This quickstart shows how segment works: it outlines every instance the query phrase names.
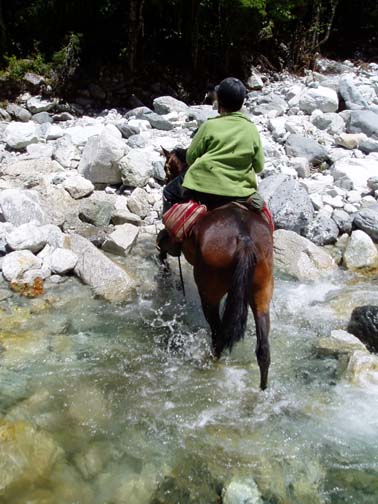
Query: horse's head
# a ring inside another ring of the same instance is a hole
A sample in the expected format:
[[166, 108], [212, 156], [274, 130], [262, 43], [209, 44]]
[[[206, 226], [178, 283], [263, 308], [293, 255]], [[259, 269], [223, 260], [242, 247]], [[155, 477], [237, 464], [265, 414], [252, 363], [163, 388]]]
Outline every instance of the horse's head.
[[186, 162], [186, 149], [180, 148], [176, 148], [171, 151], [168, 151], [162, 147], [162, 152], [166, 159], [165, 163], [164, 168], [166, 175], [166, 182], [169, 182], [179, 175], [187, 170], [188, 166]]

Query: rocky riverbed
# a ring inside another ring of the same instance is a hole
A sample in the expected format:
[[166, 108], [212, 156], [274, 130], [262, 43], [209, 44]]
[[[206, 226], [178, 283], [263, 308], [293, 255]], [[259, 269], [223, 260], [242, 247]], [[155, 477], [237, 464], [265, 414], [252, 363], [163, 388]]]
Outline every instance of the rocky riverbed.
[[190, 106], [171, 97], [158, 97], [153, 110], [143, 107], [127, 111], [108, 110], [96, 115], [75, 105], [25, 94], [0, 110], [0, 244], [1, 264], [0, 307], [2, 315], [0, 409], [0, 497], [11, 503], [28, 502], [132, 503], [215, 502], [222, 494], [224, 503], [255, 502], [376, 502], [376, 423], [374, 409], [378, 399], [378, 358], [346, 330], [353, 308], [376, 303], [378, 264], [378, 65], [356, 66], [321, 59], [317, 71], [302, 77], [283, 75], [275, 81], [254, 72], [245, 109], [260, 131], [267, 161], [259, 186], [272, 211], [277, 229], [274, 238], [277, 288], [272, 309], [272, 385], [266, 394], [257, 394], [257, 368], [249, 340], [218, 365], [209, 364], [207, 337], [189, 267], [184, 267], [189, 301], [183, 308], [174, 275], [164, 279], [154, 258], [154, 241], [161, 224], [161, 203], [164, 174], [161, 148], [188, 147], [193, 131], [216, 112], [208, 105]]

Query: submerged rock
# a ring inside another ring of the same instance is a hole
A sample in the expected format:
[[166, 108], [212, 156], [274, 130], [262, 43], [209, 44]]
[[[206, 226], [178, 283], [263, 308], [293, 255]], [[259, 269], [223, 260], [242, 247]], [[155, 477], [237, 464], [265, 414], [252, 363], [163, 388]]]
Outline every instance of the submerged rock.
[[224, 490], [223, 495], [223, 504], [263, 504], [262, 498], [258, 488], [254, 480], [251, 478], [238, 479], [234, 478], [228, 485]]
[[315, 346], [319, 354], [326, 356], [334, 356], [338, 357], [342, 355], [349, 355], [356, 350], [366, 351], [366, 347], [359, 339], [348, 332], [341, 330], [333, 330], [328, 338], [321, 338], [316, 342]]
[[348, 325], [348, 331], [350, 332], [365, 344], [369, 350], [378, 353], [378, 306], [370, 305], [360, 306], [354, 309], [351, 315], [351, 318]]
[[346, 374], [346, 379], [352, 383], [358, 385], [365, 385], [368, 383], [372, 383], [378, 386], [378, 357], [374, 355], [367, 352], [359, 351], [355, 351], [352, 355], [348, 363]]

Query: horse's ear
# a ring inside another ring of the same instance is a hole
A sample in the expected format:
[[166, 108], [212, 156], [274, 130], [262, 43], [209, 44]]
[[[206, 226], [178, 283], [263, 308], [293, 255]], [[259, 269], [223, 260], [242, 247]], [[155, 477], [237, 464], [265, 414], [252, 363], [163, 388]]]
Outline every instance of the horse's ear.
[[171, 154], [168, 150], [164, 149], [165, 148], [161, 146], [162, 151], [163, 155], [167, 158], [165, 159], [169, 159], [169, 158]]

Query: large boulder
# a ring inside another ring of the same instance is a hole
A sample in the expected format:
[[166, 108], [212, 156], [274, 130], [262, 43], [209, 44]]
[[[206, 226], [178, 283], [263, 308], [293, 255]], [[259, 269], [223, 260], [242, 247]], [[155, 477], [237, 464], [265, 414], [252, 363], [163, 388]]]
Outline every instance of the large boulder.
[[362, 342], [365, 344], [370, 351], [378, 353], [378, 306], [370, 305], [363, 306], [357, 307], [353, 310], [348, 326], [348, 331], [358, 338]]
[[5, 130], [5, 141], [8, 147], [12, 149], [18, 150], [22, 150], [27, 146], [33, 143], [37, 143], [39, 140], [39, 135], [37, 127], [35, 123], [31, 121], [27, 122], [20, 122], [14, 121], [7, 126]]
[[367, 180], [371, 177], [376, 175], [377, 171], [377, 160], [370, 156], [362, 159], [354, 158], [342, 158], [336, 161], [330, 168], [330, 172], [334, 178], [337, 186], [341, 183], [350, 182], [351, 189], [357, 189], [362, 191], [367, 189]]
[[363, 96], [354, 82], [353, 75], [349, 74], [342, 76], [339, 82], [339, 93], [343, 99], [345, 103], [347, 109], [361, 109], [365, 108], [369, 105], [366, 100]]
[[354, 227], [363, 231], [372, 238], [374, 242], [378, 243], [378, 210], [373, 208], [364, 208], [356, 213], [353, 220], [353, 225]]
[[298, 233], [303, 233], [312, 220], [314, 215], [314, 209], [310, 198], [305, 188], [296, 180], [283, 175], [273, 175], [262, 180], [259, 187], [260, 192], [264, 198], [273, 215], [276, 228], [280, 228], [294, 231]]
[[137, 239], [139, 232], [139, 228], [133, 224], [127, 223], [122, 225], [116, 226], [114, 231], [106, 238], [102, 246], [103, 250], [117, 255], [121, 255], [126, 256], [129, 252], [135, 243]]
[[7, 164], [3, 168], [3, 176], [8, 178], [21, 186], [30, 188], [39, 185], [45, 177], [57, 173], [62, 173], [65, 171], [59, 163], [50, 159], [37, 157], [39, 158], [34, 159], [22, 160]]
[[123, 183], [127, 186], [134, 187], [144, 187], [154, 172], [153, 162], [159, 160], [160, 158], [159, 154], [151, 150], [133, 149], [125, 155], [119, 162], [119, 166], [122, 176]]
[[308, 161], [314, 165], [317, 165], [329, 159], [327, 151], [316, 141], [310, 138], [301, 135], [295, 134], [291, 134], [287, 139], [285, 146], [286, 154], [289, 156], [306, 158]]
[[339, 114], [335, 113], [324, 113], [322, 114], [318, 113], [311, 119], [313, 124], [318, 128], [322, 130], [326, 130], [329, 133], [333, 135], [342, 133], [345, 128], [345, 122], [343, 118]]
[[47, 112], [51, 110], [55, 107], [56, 103], [55, 101], [47, 100], [39, 96], [34, 96], [27, 100], [27, 101], [26, 105], [28, 110], [33, 114], [39, 113], [42, 112]]
[[6, 189], [0, 193], [0, 209], [4, 220], [18, 226], [29, 222], [33, 222], [40, 225], [46, 223], [46, 215], [41, 206], [38, 194], [34, 191], [17, 189]]
[[5, 279], [10, 282], [21, 278], [27, 271], [41, 268], [42, 264], [42, 259], [41, 259], [28, 250], [20, 250], [9, 253], [5, 256], [2, 262], [2, 272]]
[[68, 135], [66, 135], [56, 141], [54, 145], [52, 157], [62, 166], [65, 168], [76, 168], [79, 164], [81, 155], [79, 150], [77, 146], [73, 143]]
[[171, 112], [188, 113], [189, 108], [187, 104], [172, 97], [168, 96], [160, 96], [162, 97], [155, 98], [153, 102], [153, 106], [156, 113], [162, 115], [167, 114]]
[[22, 122], [27, 122], [31, 120], [32, 116], [32, 114], [27, 110], [23, 107], [13, 103], [7, 106], [7, 112], [11, 115], [14, 120]]
[[344, 264], [347, 269], [355, 271], [378, 269], [378, 251], [371, 238], [364, 232], [360, 230], [357, 230], [352, 232], [351, 236], [346, 247], [343, 258]]
[[339, 229], [336, 223], [331, 217], [321, 213], [319, 213], [314, 220], [310, 223], [305, 232], [305, 236], [309, 239], [314, 243], [321, 246], [335, 243], [339, 234]]
[[78, 257], [78, 261], [74, 269], [75, 274], [86, 284], [90, 286], [94, 291], [94, 293], [112, 302], [122, 302], [130, 299], [134, 292], [135, 283], [125, 270], [108, 258], [104, 253], [100, 251], [86, 239], [76, 234], [66, 236], [65, 243], [65, 247], [75, 253]]
[[29, 250], [34, 253], [39, 252], [45, 245], [47, 241], [47, 237], [44, 231], [43, 226], [37, 226], [31, 223], [25, 223], [14, 229], [6, 235], [6, 239], [9, 246], [12, 250]]
[[337, 270], [337, 266], [329, 253], [314, 244], [309, 240], [292, 231], [278, 230], [274, 234], [274, 252], [275, 268], [280, 272], [301, 281], [315, 280], [322, 276], [325, 276]]
[[350, 114], [349, 120], [347, 122], [347, 132], [352, 133], [364, 133], [368, 136], [378, 137], [378, 114], [372, 111], [368, 110], [353, 110]]
[[336, 91], [330, 88], [320, 86], [317, 88], [311, 88], [302, 95], [299, 100], [299, 106], [301, 110], [309, 114], [311, 114], [315, 110], [319, 110], [326, 113], [336, 112], [338, 109], [338, 97]]
[[121, 182], [121, 175], [118, 163], [124, 155], [126, 150], [126, 146], [122, 138], [121, 132], [113, 125], [107, 125], [100, 134], [89, 138], [82, 155], [78, 169], [80, 174], [95, 184], [117, 184]]

